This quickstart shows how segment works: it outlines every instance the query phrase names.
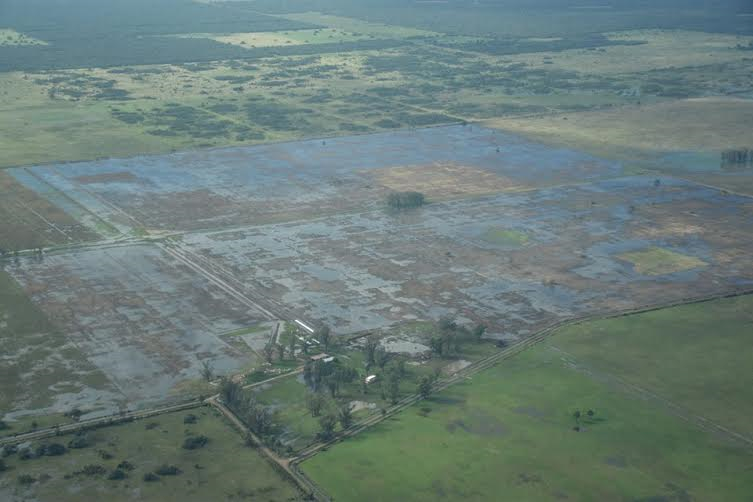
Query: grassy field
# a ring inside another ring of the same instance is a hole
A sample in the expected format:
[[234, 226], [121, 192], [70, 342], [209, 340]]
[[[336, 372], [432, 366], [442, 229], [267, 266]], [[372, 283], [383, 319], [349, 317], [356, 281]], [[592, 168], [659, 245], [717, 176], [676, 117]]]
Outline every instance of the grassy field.
[[[88, 447], [70, 450], [61, 457], [45, 456], [21, 461], [17, 453], [4, 459], [10, 469], [0, 475], [0, 497], [4, 500], [31, 500], [60, 502], [90, 500], [130, 501], [135, 500], [184, 501], [228, 500], [255, 500], [274, 501], [299, 500], [299, 491], [252, 448], [245, 446], [241, 437], [214, 409], [204, 408], [164, 415], [150, 419], [88, 431], [85, 436]], [[164, 465], [178, 467], [178, 475], [159, 475], [156, 481], [145, 481], [144, 476]], [[182, 448], [185, 438], [203, 436], [209, 439], [204, 447], [189, 450]], [[122, 468], [125, 479], [107, 479], [121, 462], [130, 462], [132, 469]], [[35, 481], [27, 486], [17, 482], [20, 475], [30, 475]], [[74, 436], [63, 436], [49, 441], [66, 445]], [[82, 472], [86, 466], [94, 466], [100, 473], [90, 468], [91, 475]], [[186, 419], [191, 415], [196, 416], [195, 424]]]
[[694, 257], [688, 256], [666, 249], [653, 247], [647, 249], [621, 254], [621, 258], [633, 264], [635, 270], [639, 273], [646, 275], [659, 275], [684, 271], [705, 266], [707, 264], [699, 259]]
[[720, 169], [720, 152], [753, 143], [753, 129], [745, 125], [753, 123], [753, 100], [733, 97], [718, 96], [677, 100], [651, 104], [633, 105], [601, 110], [524, 118], [498, 118], [487, 121], [487, 125], [535, 138], [545, 142], [575, 148], [595, 154], [622, 160], [630, 170], [676, 175], [741, 193], [753, 194], [753, 177], [750, 170], [731, 171]]
[[[700, 430], [667, 410], [667, 400], [750, 437], [750, 403], [751, 355], [751, 296], [675, 308], [570, 327], [557, 334], [547, 342], [420, 403], [366, 433], [338, 445], [302, 464], [304, 471], [338, 500], [560, 500], [566, 497], [573, 500], [745, 500], [753, 489], [750, 475], [753, 459], [744, 444]], [[625, 392], [625, 382], [661, 397], [657, 399]], [[573, 414], [579, 409], [583, 416], [577, 421]]]
[[488, 230], [483, 234], [482, 239], [490, 243], [500, 245], [516, 247], [525, 245], [529, 239], [528, 235], [522, 232], [515, 230], [499, 228], [493, 228]]
[[634, 106], [608, 110], [568, 114], [566, 122], [559, 116], [518, 119], [513, 118], [488, 121], [490, 125], [540, 138], [547, 141], [567, 145], [600, 154], [620, 155], [624, 158], [660, 155], [664, 153], [688, 151], [708, 151], [717, 152], [753, 141], [750, 128], [740, 126], [749, 123], [753, 110], [753, 100], [726, 97], [712, 97], [673, 101], [649, 106]]

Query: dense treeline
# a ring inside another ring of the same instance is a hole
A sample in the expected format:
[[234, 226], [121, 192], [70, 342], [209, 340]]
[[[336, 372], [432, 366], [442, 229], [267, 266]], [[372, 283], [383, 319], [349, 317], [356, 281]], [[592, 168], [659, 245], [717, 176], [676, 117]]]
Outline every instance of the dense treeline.
[[209, 4], [185, 0], [73, 0], [60, 1], [39, 0], [3, 0], [0, 4], [1, 25], [49, 42], [58, 42], [68, 38], [98, 38], [102, 36], [127, 36], [133, 38], [138, 36], [189, 33], [212, 33], [257, 32], [313, 28], [313, 25], [241, 9], [222, 3]]
[[721, 160], [723, 165], [744, 165], [753, 164], [753, 149], [743, 148], [741, 149], [734, 149], [723, 151], [721, 154]]
[[390, 208], [397, 209], [406, 209], [419, 207], [425, 204], [425, 196], [421, 193], [413, 191], [406, 191], [404, 192], [394, 192], [389, 194], [387, 198], [387, 203]]
[[339, 52], [388, 49], [405, 45], [408, 41], [375, 39], [347, 42], [338, 42], [323, 44], [307, 44], [276, 47], [245, 48], [201, 38], [181, 38], [157, 36], [138, 38], [121, 35], [101, 37], [95, 43], [89, 38], [70, 38], [54, 41], [49, 45], [27, 46], [0, 46], [0, 71], [39, 71], [43, 70], [178, 63], [201, 62], [231, 59], [250, 60], [282, 56], [301, 56]]
[[[681, 29], [725, 33], [753, 33], [753, 24], [748, 17], [736, 15], [741, 12], [749, 12], [750, 0], [693, 1], [673, 0], [618, 0], [607, 2], [596, 0], [573, 2], [562, 0], [451, 0], [440, 2], [407, 2], [403, 0], [271, 0], [256, 0], [246, 8], [272, 13], [320, 11], [342, 16], [354, 17], [373, 22], [405, 26], [460, 35], [524, 36], [535, 37], [581, 35], [599, 31], [603, 32], [642, 29]], [[590, 6], [602, 8], [582, 8]]]
[[588, 35], [548, 40], [533, 40], [524, 38], [510, 39], [483, 39], [457, 44], [444, 43], [443, 46], [458, 48], [471, 51], [494, 55], [508, 55], [541, 52], [559, 52], [574, 49], [590, 49], [615, 45], [639, 45], [645, 43], [641, 41], [619, 40], [611, 40], [600, 34], [586, 34]]

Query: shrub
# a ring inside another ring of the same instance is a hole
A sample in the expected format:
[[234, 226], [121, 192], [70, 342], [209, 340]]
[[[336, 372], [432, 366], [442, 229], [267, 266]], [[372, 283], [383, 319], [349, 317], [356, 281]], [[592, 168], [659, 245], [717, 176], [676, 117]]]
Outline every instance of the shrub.
[[0, 472], [3, 472], [7, 470], [8, 468], [8, 467], [4, 460], [0, 459]]
[[66, 447], [61, 444], [57, 443], [52, 443], [45, 445], [40, 445], [36, 450], [36, 456], [57, 456], [65, 454], [67, 451]]
[[134, 469], [135, 468], [133, 464], [126, 460], [124, 460], [117, 465], [117, 469], [119, 469], [125, 471], [130, 471]]
[[164, 476], [172, 476], [177, 475], [183, 473], [178, 467], [171, 465], [163, 464], [154, 471], [156, 474]]
[[107, 471], [104, 466], [97, 464], [88, 464], [79, 472], [84, 475], [89, 476], [102, 475], [106, 473]]
[[88, 447], [89, 443], [87, 435], [83, 433], [78, 433], [68, 442], [68, 448], [73, 449], [78, 449]]
[[193, 424], [197, 422], [198, 418], [193, 414], [189, 414], [184, 417], [184, 421], [183, 419], [184, 424]]
[[197, 435], [199, 436], [195, 436], [187, 437], [184, 441], [182, 447], [185, 449], [190, 450], [197, 449], [201, 448], [205, 446], [209, 440], [206, 436], [202, 435]]
[[4, 421], [0, 420], [0, 430], [5, 430], [10, 428], [10, 426]]
[[126, 473], [122, 470], [117, 468], [111, 472], [106, 479], [111, 480], [121, 480], [126, 478]]
[[35, 477], [34, 479], [31, 475], [25, 474], [23, 474], [18, 476], [18, 483], [22, 485], [29, 485], [34, 483], [35, 481]]
[[150, 472], [143, 474], [143, 481], [148, 482], [152, 482], [157, 481], [161, 478], [155, 474]]

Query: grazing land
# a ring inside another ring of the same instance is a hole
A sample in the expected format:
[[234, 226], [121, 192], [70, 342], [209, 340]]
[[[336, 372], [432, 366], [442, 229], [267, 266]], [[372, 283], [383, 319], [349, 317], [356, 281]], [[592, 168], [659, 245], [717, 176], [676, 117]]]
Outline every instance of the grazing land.
[[[252, 447], [246, 446], [237, 432], [213, 408], [203, 407], [196, 409], [84, 432], [78, 435], [65, 435], [20, 447], [19, 452], [4, 458], [8, 468], [0, 478], [0, 498], [8, 501], [37, 500], [41, 502], [60, 502], [90, 500], [134, 501], [139, 500], [192, 501], [248, 499], [268, 501], [284, 501], [301, 500], [300, 494], [291, 482], [283, 477]], [[62, 456], [42, 456], [25, 460], [20, 459], [25, 448], [33, 452], [41, 445], [53, 443], [69, 446]], [[193, 449], [183, 448], [187, 439], [207, 437], [204, 445]], [[20, 475], [31, 476], [29, 484], [18, 481]], [[146, 481], [144, 475], [157, 473], [154, 480]], [[81, 447], [70, 446], [75, 439]]]
[[[743, 418], [753, 395], [744, 382], [749, 381], [750, 313], [753, 299], [749, 296], [685, 306], [572, 326], [555, 333], [549, 341], [422, 402], [357, 437], [344, 441], [304, 462], [301, 468], [337, 500], [403, 500], [450, 499], [487, 500], [503, 494], [509, 500], [644, 500], [743, 500], [753, 489], [747, 472], [753, 464], [750, 452], [751, 427]], [[702, 416], [744, 436], [746, 440], [697, 427], [689, 418]], [[573, 412], [580, 410], [583, 418], [576, 420]]]

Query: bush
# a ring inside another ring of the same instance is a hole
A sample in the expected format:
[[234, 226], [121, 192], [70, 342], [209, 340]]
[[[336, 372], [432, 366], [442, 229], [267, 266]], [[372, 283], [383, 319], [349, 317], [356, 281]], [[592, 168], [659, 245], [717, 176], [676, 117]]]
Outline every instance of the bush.
[[159, 475], [166, 476], [173, 476], [183, 473], [178, 467], [171, 465], [164, 464], [157, 468], [154, 472]]
[[0, 420], [0, 430], [5, 430], [10, 428], [10, 426], [4, 421]]
[[198, 418], [193, 414], [189, 414], [184, 417], [183, 423], [184, 421], [184, 424], [195, 424], [198, 420]]
[[57, 456], [65, 454], [67, 451], [66, 447], [61, 444], [57, 443], [51, 443], [46, 445], [40, 445], [36, 450], [36, 457], [47, 455], [45, 456]]
[[8, 467], [4, 460], [0, 459], [0, 472], [3, 472], [7, 470], [8, 468]]
[[155, 474], [150, 472], [143, 474], [143, 481], [148, 482], [152, 482], [157, 481], [161, 478]]
[[126, 473], [122, 470], [117, 468], [111, 472], [106, 479], [111, 480], [121, 480], [127, 478]]
[[134, 469], [135, 468], [133, 464], [126, 460], [124, 460], [117, 465], [117, 469], [119, 469], [125, 471], [130, 471]]
[[83, 433], [78, 433], [68, 442], [68, 448], [73, 449], [78, 449], [88, 447], [89, 443], [87, 435]]
[[205, 446], [209, 440], [206, 436], [202, 435], [192, 436], [185, 439], [182, 446], [185, 449], [190, 450], [197, 449], [201, 448]]
[[87, 464], [79, 473], [87, 476], [104, 475], [107, 471], [105, 467], [101, 465], [97, 464]]
[[23, 474], [18, 476], [18, 483], [22, 485], [28, 485], [32, 484], [37, 480], [31, 476], [27, 474]]

